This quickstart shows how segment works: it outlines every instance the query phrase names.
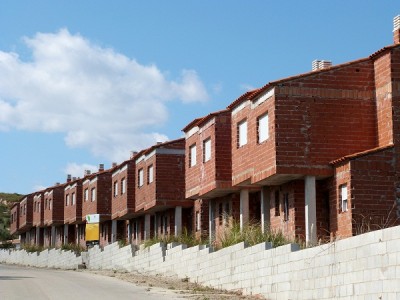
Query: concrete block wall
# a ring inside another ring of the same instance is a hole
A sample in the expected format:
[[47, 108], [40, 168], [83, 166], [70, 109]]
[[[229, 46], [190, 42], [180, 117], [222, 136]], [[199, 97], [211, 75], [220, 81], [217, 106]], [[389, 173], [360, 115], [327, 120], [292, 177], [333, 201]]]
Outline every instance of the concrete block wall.
[[29, 253], [24, 250], [12, 251], [14, 250], [0, 250], [0, 263], [15, 264], [27, 266], [42, 267], [54, 268], [67, 269], [76, 269], [82, 262], [82, 257], [78, 255], [71, 251], [63, 251], [59, 249], [51, 249], [40, 252]]
[[0, 250], [0, 262], [43, 267], [72, 268], [85, 261], [89, 269], [110, 269], [180, 277], [210, 287], [241, 291], [245, 294], [260, 294], [269, 299], [400, 299], [400, 226], [365, 234], [316, 247], [301, 250], [297, 244], [290, 244], [275, 248], [268, 242], [249, 247], [242, 243], [213, 252], [205, 246], [188, 247], [174, 243], [166, 245], [160, 243], [133, 252], [131, 245], [119, 249], [118, 242], [105, 247], [103, 251], [96, 247], [89, 250], [87, 254], [77, 258], [72, 252], [52, 249], [38, 253], [28, 253], [24, 250], [16, 251]]

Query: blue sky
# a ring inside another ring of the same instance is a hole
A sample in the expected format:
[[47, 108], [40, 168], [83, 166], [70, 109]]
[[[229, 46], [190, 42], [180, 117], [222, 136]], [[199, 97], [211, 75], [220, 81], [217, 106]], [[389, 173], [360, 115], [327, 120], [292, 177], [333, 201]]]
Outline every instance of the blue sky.
[[113, 161], [119, 163], [130, 157], [130, 151], [143, 149], [157, 142], [182, 137], [181, 129], [193, 119], [224, 108], [249, 89], [262, 86], [270, 81], [310, 71], [312, 59], [326, 59], [338, 64], [364, 57], [393, 42], [392, 31], [393, 17], [400, 14], [399, 1], [354, 0], [350, 1], [163, 1], [4, 1], [0, 7], [0, 192], [29, 193], [65, 180], [67, 173], [82, 178], [84, 169], [96, 169], [99, 163], [104, 163], [107, 169]]

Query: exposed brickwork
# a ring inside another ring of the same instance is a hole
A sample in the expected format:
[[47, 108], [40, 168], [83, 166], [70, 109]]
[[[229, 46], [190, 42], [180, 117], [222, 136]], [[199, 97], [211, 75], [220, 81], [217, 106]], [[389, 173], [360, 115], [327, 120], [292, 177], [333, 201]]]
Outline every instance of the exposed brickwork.
[[[82, 179], [77, 179], [77, 180], [70, 182], [65, 186], [64, 197], [64, 218], [66, 224], [77, 224], [83, 222], [82, 215], [82, 199], [83, 195], [82, 190]], [[72, 229], [76, 226], [71, 226]], [[67, 236], [70, 237], [70, 235]], [[68, 204], [67, 202], [68, 199]]]
[[[91, 214], [100, 214], [100, 221], [109, 220], [111, 216], [111, 211], [112, 175], [110, 170], [106, 170], [87, 176], [83, 179], [82, 190], [83, 194], [82, 207], [82, 216], [84, 219], [86, 215]], [[88, 196], [85, 199], [85, 193]]]
[[29, 231], [32, 226], [33, 216], [33, 194], [30, 194], [26, 196], [20, 201], [19, 214], [19, 223], [18, 230], [21, 232]]
[[64, 185], [56, 185], [56, 186], [49, 188], [44, 191], [44, 225], [47, 226], [64, 224]]
[[[137, 159], [136, 164], [136, 181], [135, 208], [136, 212], [165, 209], [177, 206], [190, 207], [194, 204], [189, 200], [185, 200], [185, 158], [184, 154], [185, 140], [180, 138], [179, 140], [173, 141], [153, 147], [146, 151], [142, 159]], [[153, 181], [149, 182], [149, 168], [153, 167]], [[142, 179], [142, 185], [139, 184], [139, 172], [143, 172]], [[182, 150], [180, 152], [169, 154], [169, 150]]]
[[[129, 218], [133, 216], [135, 211], [135, 193], [136, 189], [135, 178], [136, 174], [135, 161], [133, 157], [132, 159], [126, 161], [113, 170], [112, 179], [112, 198], [111, 202], [112, 212], [112, 219]], [[118, 190], [116, 193], [115, 188], [116, 186]]]
[[10, 218], [11, 216], [10, 223], [10, 234], [17, 234], [19, 227], [19, 218], [20, 208], [20, 204], [21, 203], [17, 202], [12, 207], [10, 211]]
[[[185, 181], [186, 185], [186, 197], [191, 198], [202, 197], [200, 198], [215, 197], [215, 195], [227, 194], [232, 191], [231, 172], [231, 119], [229, 111], [223, 111], [212, 114], [185, 128], [184, 130], [187, 136], [185, 149], [186, 157], [185, 161], [186, 167]], [[196, 145], [196, 163], [193, 167], [190, 164], [191, 155], [190, 150], [193, 145]], [[210, 157], [206, 159], [205, 154], [206, 151], [205, 146], [208, 141], [210, 142]], [[189, 136], [189, 134], [192, 130], [196, 132]]]
[[44, 224], [44, 193], [41, 191], [33, 194], [33, 226], [38, 227], [42, 227]]

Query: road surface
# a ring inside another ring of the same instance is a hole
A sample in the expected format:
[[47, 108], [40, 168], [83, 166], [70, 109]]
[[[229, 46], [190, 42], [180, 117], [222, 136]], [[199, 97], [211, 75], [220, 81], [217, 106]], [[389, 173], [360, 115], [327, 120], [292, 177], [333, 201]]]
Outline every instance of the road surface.
[[47, 269], [42, 269], [0, 264], [0, 300], [7, 300], [20, 299], [33, 300], [45, 299], [54, 300], [61, 300], [65, 299], [72, 300], [91, 300], [114, 299], [120, 300], [131, 299], [157, 300], [164, 299], [183, 299], [170, 290], [158, 288], [150, 288], [139, 286], [114, 278], [83, 272], [66, 271]]

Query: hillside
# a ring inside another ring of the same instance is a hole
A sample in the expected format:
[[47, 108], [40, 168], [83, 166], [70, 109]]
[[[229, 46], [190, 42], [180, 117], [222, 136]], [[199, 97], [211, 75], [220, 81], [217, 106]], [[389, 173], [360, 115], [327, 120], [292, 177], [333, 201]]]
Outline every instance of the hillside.
[[13, 203], [18, 201], [20, 200], [22, 195], [15, 193], [12, 194], [8, 193], [0, 193], [0, 241], [8, 240], [11, 239], [10, 232], [9, 234], [10, 216], [10, 209]]

